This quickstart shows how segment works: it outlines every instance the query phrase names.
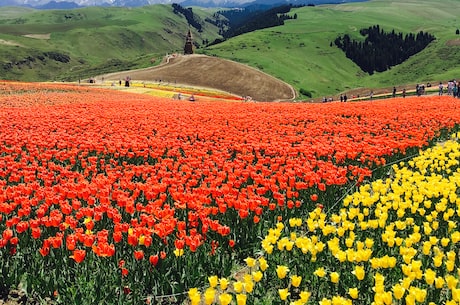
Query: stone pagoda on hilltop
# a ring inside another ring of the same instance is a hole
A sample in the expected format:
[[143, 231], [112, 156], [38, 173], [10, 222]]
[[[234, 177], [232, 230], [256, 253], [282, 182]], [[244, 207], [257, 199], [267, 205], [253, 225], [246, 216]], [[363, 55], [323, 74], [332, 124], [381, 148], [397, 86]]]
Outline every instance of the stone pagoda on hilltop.
[[184, 48], [184, 55], [193, 54], [193, 46], [192, 37], [190, 29], [189, 29], [188, 33], [186, 37], [186, 42]]

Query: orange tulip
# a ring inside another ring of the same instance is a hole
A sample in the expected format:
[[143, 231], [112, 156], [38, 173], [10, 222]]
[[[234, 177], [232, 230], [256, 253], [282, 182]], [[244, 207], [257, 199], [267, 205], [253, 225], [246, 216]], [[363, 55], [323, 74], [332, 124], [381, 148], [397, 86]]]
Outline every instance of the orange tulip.
[[73, 251], [73, 255], [71, 256], [70, 257], [76, 261], [74, 262], [80, 263], [84, 260], [86, 255], [86, 251], [84, 250], [80, 250], [78, 249]]

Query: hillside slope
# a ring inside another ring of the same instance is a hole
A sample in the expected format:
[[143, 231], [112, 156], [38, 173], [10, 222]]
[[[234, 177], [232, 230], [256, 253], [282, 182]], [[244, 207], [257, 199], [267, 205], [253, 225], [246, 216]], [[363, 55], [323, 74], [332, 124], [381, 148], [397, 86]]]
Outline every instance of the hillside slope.
[[192, 86], [212, 88], [242, 96], [251, 96], [254, 100], [264, 101], [291, 100], [295, 98], [295, 91], [290, 85], [260, 71], [245, 65], [227, 60], [208, 56], [195, 54], [193, 55], [168, 57], [165, 63], [158, 66], [149, 68], [101, 75], [96, 78], [117, 82], [128, 77], [136, 81], [158, 82], [180, 84]]
[[110, 71], [116, 71], [151, 66], [153, 62], [158, 62], [165, 54], [183, 50], [187, 30], [191, 30], [196, 44], [200, 45], [205, 40], [213, 41], [219, 36], [217, 27], [204, 20], [212, 15], [212, 10], [193, 8], [194, 16], [203, 24], [200, 31], [188, 25], [187, 19], [183, 15], [174, 13], [172, 5], [155, 5], [137, 8], [110, 8], [96, 7], [68, 10], [27, 10], [20, 8], [5, 8], [8, 14], [0, 13], [0, 78], [26, 81], [75, 80]]
[[[357, 88], [363, 88], [368, 92], [381, 88], [405, 85], [430, 82], [435, 83], [460, 78], [460, 47], [457, 42], [460, 38], [456, 32], [460, 27], [458, 20], [458, 13], [451, 8], [460, 6], [460, 0], [409, 0], [405, 1], [393, 0], [372, 0], [365, 2], [295, 8], [289, 14], [296, 14], [297, 18], [285, 21], [285, 25], [253, 32], [232, 38], [222, 43], [199, 50], [207, 55], [230, 59], [253, 66], [294, 86], [298, 91], [309, 92], [313, 98], [332, 97], [336, 99], [341, 93]], [[338, 48], [333, 43], [338, 36], [348, 34], [353, 39], [363, 41], [364, 37], [359, 33], [360, 29], [367, 28], [377, 24], [386, 32], [416, 33], [423, 31], [434, 35], [437, 39], [421, 52], [411, 57], [401, 64], [383, 72], [370, 75], [364, 72]]]

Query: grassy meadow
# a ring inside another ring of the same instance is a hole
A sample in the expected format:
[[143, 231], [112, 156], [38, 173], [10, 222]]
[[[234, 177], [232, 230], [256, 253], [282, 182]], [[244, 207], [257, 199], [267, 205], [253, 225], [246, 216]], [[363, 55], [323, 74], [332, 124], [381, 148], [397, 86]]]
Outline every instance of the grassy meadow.
[[[287, 20], [283, 26], [261, 30], [236, 37], [225, 42], [205, 49], [205, 53], [231, 59], [254, 66], [291, 84], [298, 89], [302, 88], [313, 93], [314, 97], [332, 95], [355, 88], [383, 88], [407, 84], [409, 90], [417, 83], [438, 82], [458, 77], [460, 70], [458, 65], [460, 48], [460, 36], [454, 33], [460, 26], [458, 14], [453, 8], [460, 4], [459, 0], [435, 1], [431, 0], [403, 1], [375, 0], [366, 2], [298, 8], [291, 11], [290, 15], [297, 14], [297, 19]], [[363, 39], [358, 30], [377, 24], [386, 32], [393, 30], [404, 33], [424, 31], [434, 35], [437, 39], [423, 51], [402, 64], [382, 73], [377, 73], [371, 76], [364, 73], [336, 47], [330, 45], [338, 35], [348, 34], [355, 39]]]
[[[32, 10], [20, 8], [5, 8], [9, 13], [0, 13], [0, 60], [3, 78], [33, 81], [40, 80], [76, 80], [80, 77], [89, 77], [111, 71], [117, 71], [150, 66], [153, 60], [158, 63], [166, 53], [182, 51], [188, 27], [186, 20], [183, 16], [174, 14], [170, 5], [156, 5], [137, 8], [113, 8], [92, 7], [69, 10]], [[207, 22], [200, 34], [192, 28], [192, 32], [197, 42], [201, 43], [205, 38], [211, 41], [217, 38], [217, 28]], [[70, 63], [63, 64], [52, 60], [40, 61], [39, 57], [45, 52], [58, 52], [70, 56]], [[13, 62], [19, 64], [7, 70], [4, 65]], [[203, 20], [211, 12], [202, 14]], [[30, 69], [34, 67], [41, 69]]]

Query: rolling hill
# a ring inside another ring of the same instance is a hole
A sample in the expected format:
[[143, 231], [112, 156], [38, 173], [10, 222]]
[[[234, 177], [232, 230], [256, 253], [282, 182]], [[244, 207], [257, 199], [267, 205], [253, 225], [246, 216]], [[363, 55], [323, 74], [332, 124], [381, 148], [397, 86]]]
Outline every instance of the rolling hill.
[[[460, 25], [457, 13], [451, 8], [460, 6], [460, 0], [447, 0], [443, 1], [425, 0], [394, 1], [389, 0], [374, 0], [366, 2], [298, 8], [291, 10], [290, 14], [297, 14], [297, 19], [287, 20], [283, 26], [256, 31], [232, 38], [222, 43], [202, 50], [204, 54], [226, 58], [253, 66], [292, 85], [298, 90], [302, 89], [311, 93], [313, 97], [336, 96], [342, 92], [357, 88], [368, 88], [367, 92], [381, 88], [405, 85], [414, 87], [416, 83], [434, 83], [458, 78], [460, 74], [460, 36], [456, 32]], [[437, 38], [426, 49], [387, 71], [370, 75], [365, 73], [332, 43], [338, 35], [349, 34], [353, 39], [364, 40], [358, 30], [377, 24], [385, 31], [395, 31], [405, 33], [416, 33], [423, 30], [432, 34]]]
[[179, 84], [195, 87], [202, 87], [215, 88], [227, 92], [241, 96], [250, 96], [252, 99], [260, 101], [282, 101], [293, 100], [296, 96], [295, 90], [288, 84], [281, 81], [254, 68], [231, 61], [209, 56], [193, 54], [195, 55], [183, 55], [171, 56], [161, 65], [154, 67], [136, 70], [114, 73], [98, 76], [98, 80], [104, 78], [105, 81], [115, 81], [124, 80], [129, 77], [132, 80], [162, 83]]
[[[165, 54], [182, 51], [189, 26], [185, 17], [180, 14], [174, 14], [171, 5], [154, 5], [137, 8], [113, 8], [93, 7], [70, 10], [48, 10], [42, 11], [20, 8], [2, 8], [0, 15], [0, 74], [2, 78], [34, 81], [53, 80], [51, 81], [72, 80], [108, 72], [150, 66], [161, 61]], [[200, 32], [191, 28], [196, 43], [200, 44], [205, 39], [212, 41], [219, 37], [217, 27], [203, 19], [212, 17], [212, 11], [198, 10], [194, 15], [203, 25]]]

